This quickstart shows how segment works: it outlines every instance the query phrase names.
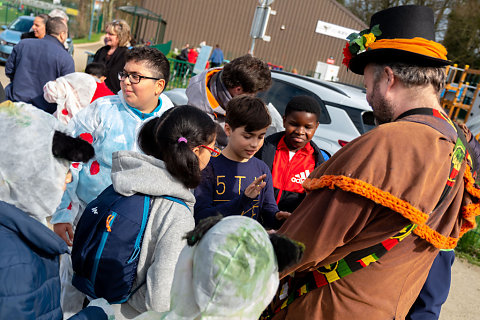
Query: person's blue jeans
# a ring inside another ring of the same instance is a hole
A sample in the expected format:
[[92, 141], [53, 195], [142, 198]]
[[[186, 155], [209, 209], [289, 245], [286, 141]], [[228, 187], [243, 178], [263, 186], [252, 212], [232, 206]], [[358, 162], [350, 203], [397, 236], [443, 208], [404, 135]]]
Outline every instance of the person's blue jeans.
[[448, 296], [450, 288], [451, 278], [451, 267], [453, 264], [455, 257], [454, 250], [450, 251], [440, 251], [432, 265], [425, 283], [418, 297], [412, 306], [406, 318], [408, 320], [437, 320], [440, 314], [441, 308]]

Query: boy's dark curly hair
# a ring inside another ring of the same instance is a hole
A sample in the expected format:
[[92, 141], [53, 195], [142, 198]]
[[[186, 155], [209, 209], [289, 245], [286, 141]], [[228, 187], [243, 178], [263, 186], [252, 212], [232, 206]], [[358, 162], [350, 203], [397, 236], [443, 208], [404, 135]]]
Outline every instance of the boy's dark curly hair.
[[261, 60], [250, 55], [244, 55], [233, 60], [224, 66], [221, 76], [221, 80], [225, 85], [227, 89], [235, 88], [235, 87], [240, 86], [245, 93], [255, 93], [266, 90], [271, 86], [271, 74], [267, 64]]

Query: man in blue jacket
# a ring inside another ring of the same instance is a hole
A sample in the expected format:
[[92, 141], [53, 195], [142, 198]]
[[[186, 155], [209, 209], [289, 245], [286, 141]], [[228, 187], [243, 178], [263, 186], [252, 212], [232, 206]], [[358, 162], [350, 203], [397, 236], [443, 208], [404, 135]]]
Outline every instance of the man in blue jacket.
[[209, 65], [213, 68], [220, 67], [223, 63], [224, 57], [223, 53], [219, 46], [219, 44], [216, 44], [216, 48], [213, 51], [209, 60], [210, 60], [211, 64]]
[[61, 18], [56, 17], [48, 20], [46, 24], [46, 31], [47, 35], [41, 39], [25, 39], [19, 42], [14, 48], [5, 65], [5, 72], [11, 83], [5, 88], [6, 94], [6, 99], [14, 101], [21, 101], [30, 103], [33, 98], [43, 94], [43, 87], [47, 82], [75, 71], [73, 58], [67, 52], [63, 44], [68, 35], [68, 28]]

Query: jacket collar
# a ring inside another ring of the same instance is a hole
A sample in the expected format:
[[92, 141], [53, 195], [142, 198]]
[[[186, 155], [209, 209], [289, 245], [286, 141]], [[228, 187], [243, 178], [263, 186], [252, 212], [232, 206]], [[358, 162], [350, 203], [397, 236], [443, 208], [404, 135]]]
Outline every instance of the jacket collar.
[[48, 41], [54, 43], [59, 46], [65, 50], [66, 50], [65, 46], [55, 37], [50, 35], [45, 35], [45, 38], [44, 36], [43, 40]]
[[[296, 153], [303, 154], [313, 154], [314, 150], [309, 141], [303, 148], [298, 150]], [[290, 151], [286, 144], [284, 140], [285, 138], [285, 133], [280, 140], [277, 147], [279, 149]]]

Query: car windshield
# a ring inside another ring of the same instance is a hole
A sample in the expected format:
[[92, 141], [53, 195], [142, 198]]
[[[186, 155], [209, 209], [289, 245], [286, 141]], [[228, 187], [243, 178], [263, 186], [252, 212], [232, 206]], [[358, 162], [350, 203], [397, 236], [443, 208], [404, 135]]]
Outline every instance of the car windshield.
[[9, 30], [18, 31], [23, 33], [29, 31], [33, 24], [33, 22], [32, 20], [22, 19], [17, 19], [10, 25]]

